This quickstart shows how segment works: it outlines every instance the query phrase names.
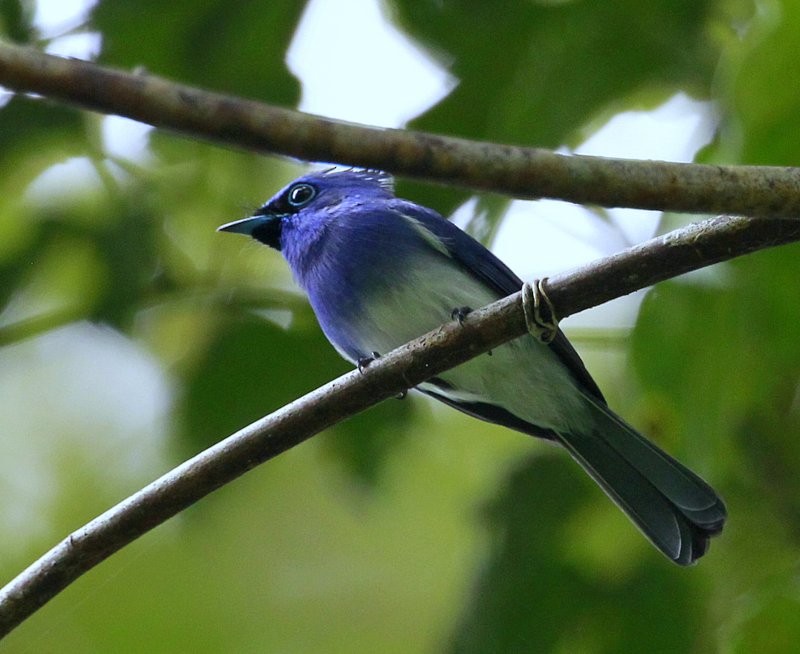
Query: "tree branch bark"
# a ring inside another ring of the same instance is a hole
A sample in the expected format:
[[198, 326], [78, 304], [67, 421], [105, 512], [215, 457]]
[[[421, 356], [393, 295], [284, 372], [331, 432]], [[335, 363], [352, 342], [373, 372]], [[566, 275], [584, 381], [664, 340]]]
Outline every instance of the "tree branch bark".
[[31, 92], [103, 113], [117, 114], [194, 137], [258, 152], [286, 155], [302, 159], [381, 169], [399, 175], [525, 198], [554, 198], [576, 203], [712, 214], [724, 213], [763, 217], [800, 217], [800, 168], [707, 165], [560, 155], [547, 150], [466, 140], [418, 132], [360, 126], [205, 91], [144, 74], [130, 74], [78, 60], [55, 57], [27, 48], [0, 42], [0, 84], [17, 91]]
[[[455, 320], [376, 360], [361, 375], [356, 370], [333, 381], [243, 429], [176, 468], [68, 536], [0, 590], [0, 639], [80, 576], [129, 543], [233, 479], [350, 416], [446, 370], [526, 333], [520, 292], [467, 315], [462, 327]], [[569, 273], [548, 279], [547, 292], [560, 318], [683, 273], [759, 249], [800, 240], [800, 221], [718, 217], [672, 232]]]

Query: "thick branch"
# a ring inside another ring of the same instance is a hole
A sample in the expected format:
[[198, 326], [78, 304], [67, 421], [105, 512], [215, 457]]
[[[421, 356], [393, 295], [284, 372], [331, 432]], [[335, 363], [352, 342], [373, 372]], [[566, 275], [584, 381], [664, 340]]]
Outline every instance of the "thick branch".
[[715, 214], [722, 213], [766, 217], [800, 217], [800, 170], [796, 168], [729, 166], [717, 166], [560, 155], [546, 150], [494, 144], [400, 130], [374, 128], [330, 120], [263, 104], [207, 92], [148, 75], [132, 75], [83, 61], [53, 57], [31, 49], [0, 43], [0, 84], [17, 91], [32, 92], [101, 112], [121, 115], [188, 135], [264, 153], [276, 153], [303, 159], [382, 169], [401, 175], [482, 190], [495, 191], [522, 198], [555, 198], [578, 203]]
[[[362, 375], [355, 371], [333, 381], [242, 430], [191, 459], [68, 536], [0, 591], [0, 637], [4, 636], [73, 581], [118, 550], [229, 481], [346, 418], [450, 368], [526, 333], [519, 292], [469, 315], [460, 327], [455, 320], [373, 362]], [[629, 293], [664, 279], [748, 252], [800, 239], [800, 221], [762, 220], [720, 217], [681, 229], [569, 273], [550, 279], [546, 288], [559, 316], [563, 317]]]

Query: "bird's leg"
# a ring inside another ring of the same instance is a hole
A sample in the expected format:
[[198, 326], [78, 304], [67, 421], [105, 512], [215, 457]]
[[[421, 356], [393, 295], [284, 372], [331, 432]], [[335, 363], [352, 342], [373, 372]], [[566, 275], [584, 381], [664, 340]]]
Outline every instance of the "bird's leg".
[[370, 356], [359, 357], [357, 361], [357, 368], [359, 372], [363, 374], [365, 368], [371, 363], [375, 360], [381, 356], [377, 351], [373, 351]]
[[472, 312], [472, 308], [467, 306], [463, 306], [461, 307], [457, 307], [452, 310], [450, 316], [452, 320], [457, 320], [459, 323], [461, 325], [468, 314]]
[[544, 287], [547, 277], [529, 282], [524, 282], [522, 288], [522, 301], [525, 320], [529, 332], [543, 343], [551, 343], [558, 333], [558, 322], [553, 305], [546, 293]]

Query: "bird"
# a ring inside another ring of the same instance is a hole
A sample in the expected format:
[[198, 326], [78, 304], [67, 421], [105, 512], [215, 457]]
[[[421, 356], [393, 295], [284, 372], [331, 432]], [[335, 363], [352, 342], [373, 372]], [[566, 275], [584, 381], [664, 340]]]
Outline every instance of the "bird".
[[[309, 173], [288, 184], [250, 216], [218, 227], [219, 231], [243, 234], [282, 253], [300, 287], [304, 290], [324, 334], [337, 351], [360, 369], [375, 358], [436, 328], [450, 319], [463, 319], [465, 313], [521, 290], [523, 282], [496, 255], [436, 211], [395, 196], [393, 176], [381, 171], [365, 169], [334, 169]], [[704, 480], [643, 436], [609, 408], [603, 395], [564, 333], [557, 328], [551, 342], [524, 335], [418, 385], [417, 390], [473, 417], [562, 445], [660, 552], [678, 565], [693, 565], [707, 550], [710, 538], [721, 532], [728, 513], [722, 499]]]

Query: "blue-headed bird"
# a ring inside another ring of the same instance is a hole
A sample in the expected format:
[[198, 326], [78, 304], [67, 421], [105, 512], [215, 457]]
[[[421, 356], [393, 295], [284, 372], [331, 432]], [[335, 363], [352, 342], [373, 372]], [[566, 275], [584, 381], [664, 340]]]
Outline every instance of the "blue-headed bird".
[[[395, 196], [391, 176], [378, 171], [349, 170], [310, 174], [293, 181], [248, 218], [221, 226], [222, 231], [244, 233], [282, 253], [299, 285], [304, 289], [325, 335], [340, 354], [360, 367], [378, 354], [387, 352], [439, 326], [456, 312], [481, 307], [521, 289], [522, 281], [490, 251], [433, 210]], [[706, 552], [710, 538], [721, 531], [727, 514], [723, 501], [705, 481], [645, 438], [609, 408], [601, 392], [563, 332], [558, 330], [549, 344], [525, 335], [420, 384], [418, 390], [474, 417], [561, 444], [659, 550], [676, 563], [688, 566]]]

